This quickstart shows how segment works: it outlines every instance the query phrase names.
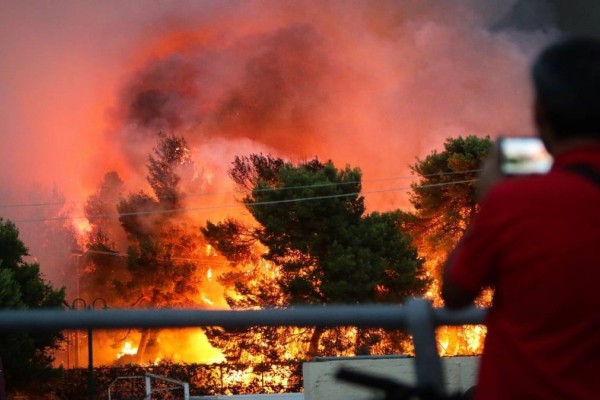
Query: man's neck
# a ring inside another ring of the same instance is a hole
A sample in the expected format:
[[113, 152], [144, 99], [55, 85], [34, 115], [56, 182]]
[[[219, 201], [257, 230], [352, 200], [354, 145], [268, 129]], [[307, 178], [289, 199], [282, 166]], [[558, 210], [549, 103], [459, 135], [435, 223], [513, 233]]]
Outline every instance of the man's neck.
[[569, 151], [574, 149], [583, 148], [595, 147], [600, 146], [600, 139], [593, 138], [587, 137], [575, 137], [577, 138], [572, 138], [553, 142], [550, 150], [553, 155], [556, 156], [564, 152]]

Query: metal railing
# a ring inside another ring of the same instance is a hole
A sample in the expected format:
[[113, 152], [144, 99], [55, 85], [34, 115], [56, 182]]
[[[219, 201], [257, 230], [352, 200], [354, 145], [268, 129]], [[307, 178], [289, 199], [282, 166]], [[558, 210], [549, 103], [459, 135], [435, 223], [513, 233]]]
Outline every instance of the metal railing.
[[354, 305], [300, 306], [280, 309], [242, 310], [184, 310], [180, 309], [116, 310], [66, 312], [62, 310], [0, 310], [0, 331], [28, 331], [66, 329], [158, 328], [163, 327], [175, 328], [217, 326], [225, 328], [246, 328], [254, 326], [269, 326], [328, 327], [341, 326], [376, 327], [404, 329], [413, 336], [416, 376], [418, 386], [427, 388], [438, 394], [444, 394], [444, 375], [436, 344], [435, 327], [443, 325], [457, 325], [482, 324], [485, 318], [486, 310], [473, 307], [456, 311], [440, 308], [433, 308], [429, 300], [411, 299], [404, 306], [384, 305]]
[[[144, 383], [145, 393], [144, 400], [150, 400], [153, 393], [164, 391], [182, 390], [182, 395], [184, 400], [190, 400], [189, 385], [190, 384], [169, 378], [149, 373], [146, 373], [142, 376], [131, 376], [119, 377], [112, 381], [108, 388], [107, 395], [108, 400], [112, 400], [112, 389], [119, 381], [128, 380], [143, 379]], [[157, 389], [152, 389], [152, 379], [165, 382], [176, 385], [175, 386]]]

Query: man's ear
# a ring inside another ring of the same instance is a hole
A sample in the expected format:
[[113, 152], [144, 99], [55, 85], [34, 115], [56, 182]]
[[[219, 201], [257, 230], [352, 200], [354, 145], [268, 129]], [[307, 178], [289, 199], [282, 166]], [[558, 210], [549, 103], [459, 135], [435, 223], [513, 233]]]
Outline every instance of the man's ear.
[[536, 129], [540, 132], [548, 129], [549, 122], [548, 121], [547, 114], [545, 108], [538, 99], [535, 99], [533, 106], [534, 116], [534, 121]]

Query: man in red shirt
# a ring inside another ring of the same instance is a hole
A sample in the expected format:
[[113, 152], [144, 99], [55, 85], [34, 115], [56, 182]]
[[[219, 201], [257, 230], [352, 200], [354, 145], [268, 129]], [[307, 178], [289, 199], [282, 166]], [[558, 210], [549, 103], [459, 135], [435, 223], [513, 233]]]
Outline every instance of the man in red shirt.
[[495, 290], [493, 302], [487, 321], [488, 330], [475, 395], [475, 399], [600, 399], [600, 42], [592, 39], [570, 38], [555, 44], [544, 50], [534, 64], [532, 72], [536, 98], [534, 112], [537, 132], [554, 158], [553, 167], [548, 174], [496, 180], [498, 169], [493, 160], [486, 165], [480, 179], [480, 211], [445, 265], [442, 294], [447, 307], [460, 307], [470, 304], [482, 288], [490, 286]]

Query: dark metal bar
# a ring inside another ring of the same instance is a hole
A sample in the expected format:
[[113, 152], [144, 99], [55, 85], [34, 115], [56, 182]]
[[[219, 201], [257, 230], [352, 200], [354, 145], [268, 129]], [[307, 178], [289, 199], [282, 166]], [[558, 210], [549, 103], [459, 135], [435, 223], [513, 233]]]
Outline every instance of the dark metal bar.
[[435, 326], [450, 325], [471, 325], [484, 324], [488, 310], [486, 309], [474, 307], [469, 307], [458, 310], [453, 310], [445, 308], [433, 308], [433, 315]]
[[[163, 309], [132, 310], [128, 309], [95, 311], [35, 310], [0, 310], [0, 331], [23, 331], [65, 329], [91, 329], [185, 327], [220, 326], [227, 328], [244, 328], [252, 326], [316, 326], [323, 327], [344, 326], [406, 328], [407, 316], [405, 307], [390, 305], [360, 305], [354, 306], [332, 305], [330, 306], [302, 306], [279, 309], [245, 310], [241, 311], [229, 310], [197, 310]], [[485, 310], [472, 308], [457, 312], [441, 309], [432, 310], [435, 325], [449, 325], [480, 324], [484, 322]]]
[[95, 390], [93, 370], [93, 330], [90, 328], [88, 328], [88, 396], [89, 400], [95, 400]]

